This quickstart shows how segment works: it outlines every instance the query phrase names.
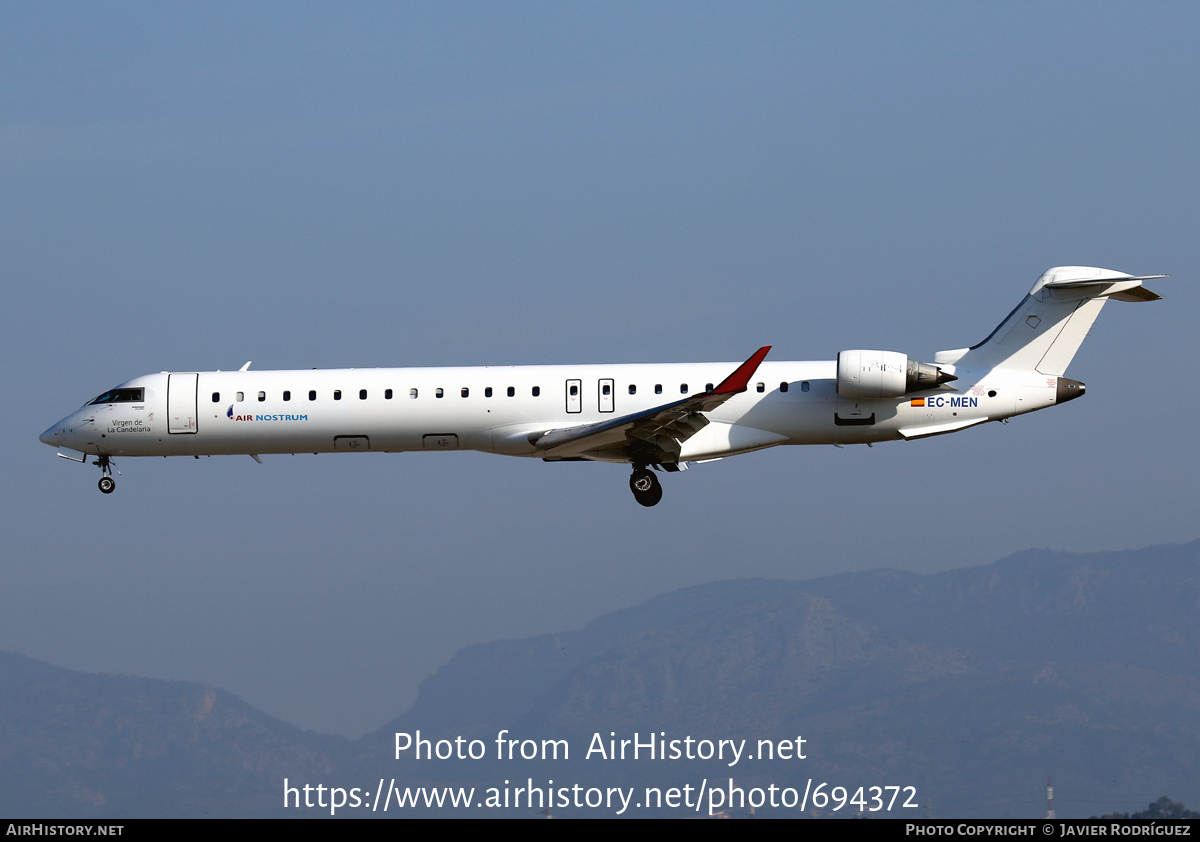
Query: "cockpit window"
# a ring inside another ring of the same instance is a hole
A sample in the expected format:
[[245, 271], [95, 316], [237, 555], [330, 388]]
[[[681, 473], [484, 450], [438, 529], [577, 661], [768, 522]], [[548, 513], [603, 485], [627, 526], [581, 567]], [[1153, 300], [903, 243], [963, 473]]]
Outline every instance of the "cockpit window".
[[123, 388], [110, 390], [91, 401], [86, 405], [94, 405], [118, 403], [139, 402], [144, 401], [144, 388]]

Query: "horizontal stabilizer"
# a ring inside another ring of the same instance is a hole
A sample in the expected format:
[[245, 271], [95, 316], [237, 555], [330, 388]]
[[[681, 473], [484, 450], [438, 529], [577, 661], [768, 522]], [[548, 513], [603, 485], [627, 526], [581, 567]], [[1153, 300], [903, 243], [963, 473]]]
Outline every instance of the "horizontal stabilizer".
[[1043, 274], [1030, 294], [1035, 296], [1040, 289], [1050, 290], [1053, 299], [1066, 300], [1079, 297], [1100, 298], [1112, 298], [1119, 300], [1133, 302], [1160, 300], [1161, 296], [1142, 286], [1143, 281], [1169, 277], [1164, 274], [1141, 276], [1133, 276], [1125, 273], [1093, 267], [1057, 267]]
[[[1088, 267], [1059, 267], [1045, 274], [1055, 279], [1047, 282], [1043, 286], [1054, 287], [1060, 287], [1112, 282], [1117, 281], [1143, 281], [1171, 277], [1167, 273], [1145, 276], [1133, 276], [1111, 270], [1095, 269]], [[1085, 273], [1091, 277], [1077, 277]]]
[[1161, 296], [1142, 286], [1138, 286], [1129, 290], [1115, 293], [1111, 293], [1107, 296], [1116, 300], [1135, 303], [1139, 302], [1161, 300]]

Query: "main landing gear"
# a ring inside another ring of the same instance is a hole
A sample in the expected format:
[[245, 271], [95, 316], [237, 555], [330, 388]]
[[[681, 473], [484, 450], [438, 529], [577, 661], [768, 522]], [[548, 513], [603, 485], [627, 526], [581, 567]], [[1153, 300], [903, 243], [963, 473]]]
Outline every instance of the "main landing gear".
[[112, 463], [110, 457], [106, 455], [102, 455], [92, 464], [101, 468], [102, 472], [102, 476], [98, 484], [99, 490], [105, 494], [111, 494], [115, 489], [115, 481], [111, 476], [113, 469]]
[[630, 479], [630, 488], [637, 502], [641, 505], [647, 507], [654, 507], [662, 498], [663, 491], [660, 483], [653, 472], [644, 467], [635, 467]]

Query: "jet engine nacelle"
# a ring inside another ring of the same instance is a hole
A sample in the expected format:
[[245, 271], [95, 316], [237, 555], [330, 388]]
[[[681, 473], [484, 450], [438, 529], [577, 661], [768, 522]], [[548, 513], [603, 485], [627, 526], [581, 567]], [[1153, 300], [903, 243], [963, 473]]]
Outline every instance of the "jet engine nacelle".
[[860, 399], [898, 398], [908, 393], [931, 389], [943, 383], [958, 379], [953, 374], [939, 366], [918, 362], [907, 358], [905, 354], [897, 352], [866, 350], [840, 351], [837, 360], [837, 393], [842, 397]]

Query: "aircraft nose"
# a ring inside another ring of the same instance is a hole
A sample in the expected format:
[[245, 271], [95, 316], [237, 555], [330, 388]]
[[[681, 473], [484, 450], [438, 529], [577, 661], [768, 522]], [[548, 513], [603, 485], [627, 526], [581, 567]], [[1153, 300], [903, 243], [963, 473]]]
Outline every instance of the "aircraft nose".
[[59, 447], [59, 439], [61, 432], [61, 424], [55, 424], [40, 435], [40, 441], [50, 446]]

